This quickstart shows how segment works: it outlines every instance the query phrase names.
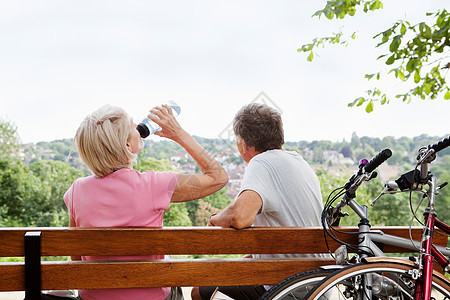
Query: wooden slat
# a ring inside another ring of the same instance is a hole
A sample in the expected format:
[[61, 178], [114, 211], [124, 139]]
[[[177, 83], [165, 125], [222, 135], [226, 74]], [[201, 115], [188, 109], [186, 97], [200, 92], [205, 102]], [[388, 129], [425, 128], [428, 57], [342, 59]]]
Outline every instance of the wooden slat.
[[[42, 269], [42, 289], [83, 289], [106, 288], [125, 288], [171, 286], [233, 285], [274, 284], [289, 276], [303, 271], [315, 269], [322, 265], [334, 264], [334, 260], [326, 259], [296, 258], [298, 259], [211, 259], [181, 260], [169, 260], [129, 262], [43, 262]], [[23, 274], [24, 264], [12, 264], [7, 266], [0, 264], [0, 291], [9, 291], [24, 290]]]
[[[250, 228], [241, 230], [213, 227], [169, 227], [165, 228], [0, 228], [0, 256], [7, 257], [24, 256], [23, 239], [25, 232], [35, 230], [42, 231], [42, 256], [96, 255], [143, 255], [168, 254], [172, 255], [193, 254], [247, 254], [300, 253], [324, 253], [328, 251], [325, 246], [322, 228], [296, 228], [292, 227], [270, 228]], [[407, 227], [374, 227], [373, 229], [382, 229], [384, 233], [409, 238], [409, 233]], [[348, 243], [357, 244], [357, 235], [342, 234], [338, 236]], [[438, 234], [434, 234], [435, 244], [442, 245], [447, 245], [447, 238]], [[420, 240], [421, 228], [416, 226], [413, 230], [413, 236]], [[340, 245], [329, 239], [329, 246], [333, 252]], [[384, 252], [406, 252], [401, 249], [391, 248], [387, 246]], [[340, 229], [347, 232], [358, 232], [356, 227]]]

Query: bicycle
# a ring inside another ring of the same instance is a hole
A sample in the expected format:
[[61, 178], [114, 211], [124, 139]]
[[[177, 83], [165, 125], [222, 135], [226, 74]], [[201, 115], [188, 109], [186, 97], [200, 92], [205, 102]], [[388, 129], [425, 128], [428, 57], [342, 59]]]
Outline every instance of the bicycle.
[[[355, 200], [357, 188], [364, 182], [376, 177], [375, 169], [391, 156], [391, 150], [385, 149], [368, 163], [362, 160], [359, 169], [342, 188], [335, 190], [328, 199], [322, 215], [322, 221], [325, 233], [330, 237], [339, 241], [334, 232], [333, 226], [338, 225], [340, 218], [345, 216], [340, 210], [347, 205], [361, 218], [358, 235], [360, 242], [356, 248], [357, 256], [353, 257], [353, 261], [349, 262], [345, 259], [347, 247], [352, 248], [354, 246], [345, 244], [337, 253], [337, 257], [345, 257], [337, 262], [344, 265], [352, 263], [348, 266], [329, 266], [314, 270], [297, 274], [286, 279], [271, 288], [261, 299], [265, 300], [272, 299], [325, 299], [330, 295], [334, 297], [333, 291], [329, 291], [331, 287], [343, 288], [336, 294], [347, 299], [378, 299], [421, 299], [410, 296], [412, 287], [423, 285], [415, 283], [420, 277], [421, 266], [416, 266], [419, 262], [387, 258], [379, 258], [385, 256], [381, 250], [374, 243], [378, 242], [398, 246], [416, 251], [421, 246], [421, 242], [414, 242], [410, 240], [384, 234], [380, 231], [371, 231], [367, 207], [359, 205]], [[419, 162], [414, 170], [401, 176], [399, 180], [401, 191], [420, 190], [424, 184], [429, 185], [430, 189], [425, 195], [432, 198], [434, 204], [434, 196], [438, 189], [435, 178], [428, 172], [428, 166], [434, 158], [436, 153], [450, 145], [450, 137], [441, 141], [422, 150], [419, 155]], [[434, 283], [433, 287], [445, 297], [450, 298], [450, 284], [446, 278], [436, 273], [431, 281], [430, 267], [428, 266], [426, 275], [429, 281]], [[388, 182], [383, 193], [394, 193], [398, 187], [397, 182]], [[433, 248], [430, 243], [428, 249], [433, 249], [434, 255], [439, 256], [438, 252], [450, 256], [450, 251], [443, 247]], [[428, 238], [429, 234], [433, 232], [433, 227], [426, 227], [427, 238], [425, 242], [431, 243], [432, 239]], [[448, 226], [439, 221], [436, 223], [449, 235]], [[343, 198], [336, 207], [331, 206], [339, 197]], [[411, 279], [405, 280], [405, 273], [410, 272]], [[430, 217], [425, 224], [429, 225], [435, 218]], [[411, 178], [417, 178], [421, 180], [410, 183]], [[421, 172], [415, 170], [421, 165]], [[446, 260], [441, 254], [440, 260]], [[430, 286], [423, 289], [430, 291]], [[382, 274], [374, 275], [377, 271]], [[432, 212], [428, 216], [435, 216]], [[373, 204], [382, 196], [380, 195]]]
[[[438, 249], [433, 244], [433, 236], [436, 226], [448, 235], [450, 234], [450, 227], [436, 218], [435, 197], [438, 193], [447, 183], [437, 185], [437, 179], [429, 171], [429, 166], [436, 157], [436, 153], [450, 146], [450, 136], [435, 144], [419, 149], [416, 167], [411, 171], [402, 175], [398, 180], [387, 182], [383, 191], [374, 201], [373, 206], [383, 194], [390, 194], [400, 192], [423, 192], [423, 199], [428, 199], [424, 215], [422, 239], [419, 245], [411, 243], [419, 251], [419, 255], [410, 261], [363, 256], [358, 264], [349, 266], [335, 272], [320, 282], [306, 295], [306, 299], [317, 299], [328, 298], [328, 296], [349, 299], [373, 299], [372, 296], [381, 299], [437, 299], [450, 299], [450, 280], [433, 269], [433, 261], [438, 262], [445, 272], [449, 272], [449, 261], [444, 255], [450, 255], [448, 249]], [[378, 247], [369, 244], [370, 250], [377, 254]], [[332, 209], [334, 214], [338, 213], [340, 209]], [[428, 186], [427, 191], [422, 191], [424, 186]], [[370, 235], [373, 241], [377, 235]], [[389, 238], [386, 243], [390, 244]]]

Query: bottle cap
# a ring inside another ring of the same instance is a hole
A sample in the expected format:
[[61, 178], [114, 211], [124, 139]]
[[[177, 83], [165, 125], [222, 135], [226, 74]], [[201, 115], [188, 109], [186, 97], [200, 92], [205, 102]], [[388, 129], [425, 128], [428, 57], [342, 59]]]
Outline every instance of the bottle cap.
[[137, 129], [140, 134], [141, 138], [145, 138], [149, 136], [150, 134], [150, 132], [146, 125], [142, 123], [140, 123], [137, 125]]

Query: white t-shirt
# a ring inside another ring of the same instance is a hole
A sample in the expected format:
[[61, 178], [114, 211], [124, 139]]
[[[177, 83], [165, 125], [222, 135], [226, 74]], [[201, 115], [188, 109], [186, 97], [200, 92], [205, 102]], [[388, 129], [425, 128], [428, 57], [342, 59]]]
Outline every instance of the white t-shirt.
[[[257, 155], [251, 159], [247, 167], [240, 192], [247, 190], [252, 190], [259, 194], [263, 203], [262, 207], [255, 219], [253, 226], [296, 227], [314, 227], [321, 226], [321, 214], [323, 209], [323, 205], [319, 181], [316, 175], [308, 163], [296, 152], [280, 150], [270, 150]], [[261, 257], [277, 257], [308, 256], [311, 255], [258, 255]]]

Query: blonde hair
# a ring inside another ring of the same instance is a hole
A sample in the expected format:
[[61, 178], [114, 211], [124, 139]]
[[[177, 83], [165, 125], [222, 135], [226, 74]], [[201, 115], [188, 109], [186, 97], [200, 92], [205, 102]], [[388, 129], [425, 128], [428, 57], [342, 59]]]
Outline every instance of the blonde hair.
[[121, 108], [110, 105], [105, 105], [86, 117], [80, 125], [76, 134], [75, 139], [80, 157], [86, 165], [96, 176], [100, 178], [120, 169], [129, 167], [132, 162], [136, 160], [136, 155], [130, 152], [127, 147], [127, 142], [130, 134], [132, 118]]

